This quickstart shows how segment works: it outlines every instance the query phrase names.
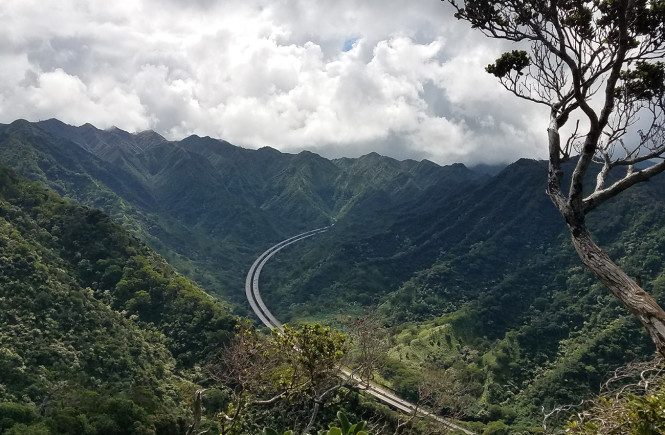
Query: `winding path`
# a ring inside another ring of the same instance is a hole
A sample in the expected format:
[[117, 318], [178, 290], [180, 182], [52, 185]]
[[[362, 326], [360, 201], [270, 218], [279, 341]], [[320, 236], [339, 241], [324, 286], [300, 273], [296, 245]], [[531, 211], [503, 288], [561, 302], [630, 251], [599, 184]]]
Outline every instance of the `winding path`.
[[[271, 257], [284, 248], [294, 243], [329, 230], [331, 226], [327, 226], [291, 237], [271, 247], [260, 255], [251, 266], [246, 277], [245, 288], [246, 295], [253, 311], [265, 326], [271, 329], [277, 328], [283, 331], [283, 326], [270, 312], [261, 298], [259, 290], [259, 277], [263, 267]], [[345, 378], [352, 379], [358, 383], [358, 387], [362, 389], [379, 400], [404, 412], [409, 413], [416, 411], [420, 414], [434, 419], [445, 425], [450, 429], [454, 429], [469, 435], [475, 435], [474, 433], [455, 424], [437, 415], [423, 409], [370, 382], [365, 381], [346, 369], [342, 368], [341, 373]]]

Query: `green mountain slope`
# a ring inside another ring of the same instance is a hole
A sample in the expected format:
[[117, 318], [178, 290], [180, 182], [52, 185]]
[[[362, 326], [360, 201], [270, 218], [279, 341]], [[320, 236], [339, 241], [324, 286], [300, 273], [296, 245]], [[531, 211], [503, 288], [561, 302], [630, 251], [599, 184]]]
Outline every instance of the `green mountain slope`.
[[154, 247], [169, 261], [212, 293], [227, 297], [244, 307], [242, 287], [245, 273], [257, 255], [270, 243], [311, 228], [326, 225], [349, 214], [370, 216], [378, 210], [403, 204], [440, 180], [470, 181], [481, 177], [461, 165], [443, 168], [428, 162], [401, 162], [373, 155], [354, 161], [341, 160], [333, 162], [307, 152], [294, 155], [280, 153], [272, 149], [246, 150], [218, 140], [193, 136], [178, 142], [169, 142], [152, 132], [131, 134], [115, 129], [103, 131], [88, 125], [73, 128], [54, 119], [32, 124], [22, 120], [0, 127], [0, 158], [23, 175], [42, 182], [80, 203], [101, 208]]
[[5, 167], [0, 166], [0, 371], [0, 433], [37, 433], [41, 430], [59, 433], [181, 433], [188, 418], [188, 402], [195, 387], [187, 373], [227, 339], [235, 322], [226, 309], [178, 274], [159, 257], [98, 210], [72, 205], [41, 185], [21, 178]]
[[[651, 357], [654, 348], [637, 321], [582, 267], [571, 245], [564, 223], [544, 193], [546, 163], [520, 160], [483, 184], [461, 186], [456, 191], [437, 191], [436, 187], [402, 207], [387, 209], [365, 221], [341, 222], [330, 231], [280, 254], [263, 269], [263, 299], [283, 321], [324, 317], [343, 326], [363, 314], [363, 306], [376, 305], [390, 327], [391, 344], [390, 361], [383, 376], [404, 395], [416, 399], [418, 378], [427, 369], [460, 371], [469, 383], [476, 404], [468, 410], [470, 417], [484, 421], [501, 418], [528, 425], [536, 424], [542, 416], [540, 408], [576, 402], [594, 393], [608, 372], [623, 363]], [[589, 224], [601, 245], [633, 276], [639, 276], [645, 287], [663, 303], [665, 236], [661, 218], [665, 212], [664, 180], [659, 178], [638, 186], [590, 215]]]

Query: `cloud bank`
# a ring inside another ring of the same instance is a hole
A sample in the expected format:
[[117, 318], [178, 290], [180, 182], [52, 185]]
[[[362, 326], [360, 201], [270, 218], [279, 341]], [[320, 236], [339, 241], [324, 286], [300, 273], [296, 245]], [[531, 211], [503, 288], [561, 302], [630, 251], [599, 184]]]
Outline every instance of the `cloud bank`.
[[510, 95], [483, 68], [505, 48], [455, 21], [448, 6], [437, 0], [364, 2], [359, 0], [284, 1], [243, 0], [213, 1], [142, 0], [113, 2], [108, 6], [85, 0], [4, 0], [0, 18], [4, 30], [0, 36], [0, 123], [22, 118], [35, 121], [55, 117], [76, 126], [88, 122], [102, 128], [114, 126], [131, 131], [154, 130], [172, 140], [192, 134], [209, 135], [249, 148], [269, 146], [291, 153], [307, 149], [328, 157], [357, 156], [373, 151], [398, 158], [429, 159], [441, 164], [461, 162], [470, 164], [508, 162], [520, 157], [543, 158], [547, 112]]

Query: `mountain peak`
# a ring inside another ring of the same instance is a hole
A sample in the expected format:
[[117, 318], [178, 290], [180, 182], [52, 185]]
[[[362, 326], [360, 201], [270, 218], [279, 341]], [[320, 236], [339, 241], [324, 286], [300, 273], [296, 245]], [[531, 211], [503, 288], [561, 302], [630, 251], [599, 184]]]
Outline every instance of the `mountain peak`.
[[[81, 126], [78, 128], [89, 130], [99, 130], [98, 128], [90, 123], [86, 123]], [[66, 124], [62, 123], [64, 124], [62, 125], [68, 125]]]
[[35, 131], [35, 125], [32, 123], [24, 119], [19, 119], [14, 121], [7, 125], [7, 130], [14, 133], [18, 132], [22, 132], [26, 133]]
[[153, 130], [145, 130], [132, 134], [135, 136], [139, 137], [143, 137], [158, 138], [165, 141], [167, 140], [161, 135]]
[[359, 159], [369, 159], [374, 160], [379, 159], [385, 157], [375, 152], [370, 152], [370, 153], [360, 156]]
[[274, 154], [277, 153], [282, 154], [280, 151], [272, 147], [268, 146], [263, 146], [265, 147], [262, 147], [257, 150], [258, 152], [262, 152]]
[[17, 119], [9, 124], [9, 126], [18, 127], [22, 127], [30, 126], [34, 125], [30, 122], [24, 119]]

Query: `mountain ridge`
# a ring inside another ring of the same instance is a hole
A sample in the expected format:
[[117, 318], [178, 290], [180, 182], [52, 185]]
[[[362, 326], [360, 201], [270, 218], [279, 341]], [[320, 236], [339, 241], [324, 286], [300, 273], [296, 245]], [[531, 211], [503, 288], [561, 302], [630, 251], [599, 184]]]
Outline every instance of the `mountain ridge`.
[[[211, 288], [212, 293], [229, 295], [228, 282], [240, 287], [242, 279], [240, 270], [248, 268], [254, 254], [258, 254], [263, 246], [238, 246], [260, 239], [277, 240], [292, 233], [327, 224], [360, 206], [367, 208], [369, 198], [375, 198], [380, 190], [386, 189], [386, 201], [375, 202], [374, 208], [408, 202], [429, 186], [444, 179], [466, 181], [482, 177], [460, 166], [442, 167], [429, 162], [399, 161], [375, 155], [345, 161], [346, 165], [325, 159], [313, 153], [284, 154], [273, 149], [247, 150], [216, 139], [192, 135], [180, 141], [168, 141], [151, 133], [127, 133], [117, 129], [101, 130], [89, 125], [74, 128], [54, 119], [37, 123], [22, 121], [0, 126], [0, 156], [24, 175], [43, 182], [82, 203], [100, 207], [153, 244], [171, 261], [189, 263], [188, 269], [202, 269], [194, 264], [204, 262], [206, 269], [220, 269], [213, 262], [229, 263], [218, 278], [205, 271], [193, 278]], [[17, 153], [10, 141], [22, 141], [24, 148], [38, 154], [27, 159]], [[194, 233], [224, 234], [217, 247]], [[366, 160], [378, 160], [384, 164], [378, 173], [369, 172]], [[41, 160], [43, 164], [24, 169], [24, 162]], [[195, 240], [192, 250], [182, 240]], [[197, 211], [198, 204], [204, 204], [205, 214]]]

